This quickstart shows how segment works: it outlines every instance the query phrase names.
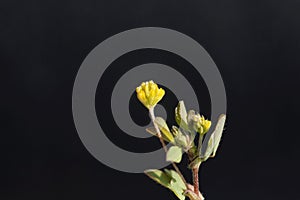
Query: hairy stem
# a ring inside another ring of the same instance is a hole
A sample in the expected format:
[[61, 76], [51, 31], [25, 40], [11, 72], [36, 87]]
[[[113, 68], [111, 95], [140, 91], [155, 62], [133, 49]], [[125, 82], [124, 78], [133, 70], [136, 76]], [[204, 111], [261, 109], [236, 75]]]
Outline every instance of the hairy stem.
[[[150, 116], [153, 123], [156, 131], [157, 133], [157, 135], [163, 147], [165, 152], [167, 153], [167, 147], [161, 135], [161, 133], [158, 126], [157, 125], [154, 121], [155, 120], [154, 107], [153, 107], [149, 109]], [[186, 181], [184, 177], [177, 166], [174, 162], [171, 162], [171, 163], [173, 167], [182, 179], [186, 186], [188, 187], [188, 183]]]
[[152, 121], [154, 126], [157, 133], [157, 135], [165, 151], [166, 152], [167, 152], [167, 148], [165, 143], [161, 135], [161, 133], [158, 126], [157, 125], [154, 121], [155, 121], [154, 107], [153, 107], [149, 109], [149, 111], [151, 118]]
[[192, 169], [193, 177], [194, 192], [197, 194], [199, 194], [199, 169], [200, 168], [196, 167]]
[[192, 169], [193, 179], [194, 193], [198, 196], [200, 200], [204, 200], [204, 198], [201, 193], [199, 189], [199, 169], [200, 165], [198, 166], [196, 166]]

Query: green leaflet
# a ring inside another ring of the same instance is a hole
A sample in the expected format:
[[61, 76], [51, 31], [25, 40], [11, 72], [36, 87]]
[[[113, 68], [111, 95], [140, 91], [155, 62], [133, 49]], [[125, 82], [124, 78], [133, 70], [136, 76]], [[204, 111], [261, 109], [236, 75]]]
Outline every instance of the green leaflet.
[[188, 130], [187, 113], [185, 106], [183, 101], [179, 101], [179, 102], [176, 108], [175, 109], [175, 119], [178, 125], [185, 130]]
[[172, 170], [165, 169], [165, 171], [163, 171], [155, 169], [150, 169], [152, 170], [146, 170], [145, 173], [147, 175], [152, 179], [163, 186], [171, 190], [180, 200], [184, 200], [185, 198], [186, 197], [182, 194], [185, 192], [186, 188], [186, 187], [183, 181], [179, 175], [176, 171]]
[[155, 181], [163, 186], [168, 188], [170, 187], [170, 183], [172, 178], [162, 171], [161, 170], [153, 169], [149, 169], [151, 170], [147, 170], [146, 169], [145, 174]]
[[[146, 128], [146, 131], [152, 135], [153, 135], [157, 137], [157, 133], [155, 127], [148, 127], [150, 128]], [[166, 142], [170, 142], [170, 140], [163, 134], [162, 133], [162, 137]]]
[[172, 179], [170, 185], [170, 190], [172, 190], [177, 197], [181, 200], [183, 200], [185, 199], [185, 195], [182, 194], [187, 190], [185, 189], [187, 189], [185, 184], [180, 176], [176, 171], [172, 170], [165, 169], [165, 171]]
[[212, 157], [216, 156], [215, 155], [221, 140], [222, 135], [225, 123], [226, 117], [227, 116], [223, 114], [219, 116], [218, 122], [216, 126], [214, 138], [214, 145]]
[[158, 183], [167, 188], [171, 190], [180, 200], [184, 200], [185, 198], [186, 197], [182, 194], [186, 191], [186, 187], [184, 183], [179, 175], [176, 171], [172, 170], [165, 169], [165, 171], [163, 171], [156, 169], [145, 170], [145, 174]]
[[159, 128], [162, 134], [163, 135], [171, 142], [173, 143], [174, 142], [174, 138], [168, 127], [168, 126], [163, 118], [159, 117], [156, 117], [154, 122]]
[[223, 131], [224, 125], [225, 125], [226, 115], [222, 114], [219, 118], [215, 129], [210, 138], [208, 142], [208, 145], [206, 150], [205, 153], [200, 155], [201, 161], [205, 161], [210, 157], [214, 157], [219, 146]]
[[182, 151], [180, 147], [176, 146], [172, 146], [172, 148], [171, 146], [167, 152], [166, 156], [166, 160], [170, 162], [180, 163], [180, 162], [182, 158]]

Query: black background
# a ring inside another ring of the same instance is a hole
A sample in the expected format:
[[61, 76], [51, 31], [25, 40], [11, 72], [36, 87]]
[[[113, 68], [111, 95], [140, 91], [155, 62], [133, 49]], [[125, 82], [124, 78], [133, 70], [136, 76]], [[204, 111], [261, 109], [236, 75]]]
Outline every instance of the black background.
[[[250, 199], [299, 199], [299, 130], [297, 129], [299, 116], [300, 30], [300, 2], [295, 0], [280, 1], [276, 0], [249, 0], [177, 1], [173, 0], [145, 1], [31, 1], [0, 0], [0, 21], [1, 99], [1, 153], [1, 179], [0, 199], [10, 200], [19, 199], [52, 199], [175, 199], [172, 193], [150, 180], [144, 174], [129, 174], [117, 171], [105, 166], [92, 157], [81, 143], [73, 123], [71, 104], [73, 82], [80, 65], [87, 54], [97, 45], [108, 37], [125, 30], [139, 27], [152, 26], [170, 28], [184, 33], [195, 39], [208, 51], [220, 70], [226, 87], [228, 103], [228, 119], [224, 138], [218, 156], [203, 165], [200, 175], [202, 190], [207, 199]], [[153, 59], [164, 60], [172, 64], [172, 57], [166, 58], [157, 52], [147, 51], [142, 58], [133, 57], [126, 60], [126, 64], [137, 63]], [[123, 148], [138, 145], [139, 141], [129, 138], [111, 136], [112, 140]], [[148, 149], [159, 144], [154, 141], [141, 145]], [[205, 94], [204, 105], [210, 106]], [[185, 170], [184, 174], [190, 178], [189, 170]], [[110, 91], [102, 91], [104, 95], [109, 95]], [[100, 116], [101, 110], [97, 109]]]

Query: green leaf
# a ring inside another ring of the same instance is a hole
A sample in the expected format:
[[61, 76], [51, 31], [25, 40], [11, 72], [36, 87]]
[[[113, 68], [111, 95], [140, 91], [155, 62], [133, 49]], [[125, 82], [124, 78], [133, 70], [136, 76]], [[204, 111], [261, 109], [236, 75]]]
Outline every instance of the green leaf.
[[158, 183], [167, 188], [171, 190], [180, 200], [184, 200], [185, 198], [186, 197], [182, 194], [185, 192], [186, 188], [186, 187], [183, 181], [180, 176], [176, 171], [172, 170], [165, 169], [164, 171], [159, 170], [155, 169], [145, 170], [145, 174]]
[[204, 161], [208, 159], [210, 157], [214, 157], [218, 148], [222, 135], [225, 123], [226, 117], [226, 115], [222, 114], [219, 118], [215, 129], [213, 133], [212, 133], [210, 138], [208, 142], [207, 148], [204, 154], [202, 154], [202, 152], [200, 157], [202, 161]]
[[182, 151], [180, 147], [176, 146], [172, 146], [172, 148], [171, 146], [167, 152], [166, 157], [166, 159], [167, 161], [172, 162], [179, 163], [181, 161], [182, 157]]
[[179, 101], [179, 102], [176, 108], [175, 109], [175, 119], [178, 125], [185, 130], [188, 130], [187, 113], [185, 106], [183, 101]]
[[162, 133], [162, 134], [168, 141], [173, 143], [174, 142], [174, 138], [167, 125], [164, 119], [160, 117], [156, 117], [154, 122], [159, 128]]
[[149, 169], [151, 170], [146, 170], [144, 173], [152, 179], [163, 186], [168, 188], [172, 185], [170, 185], [172, 177], [168, 176], [167, 174], [160, 170], [154, 169]]
[[[158, 135], [156, 131], [155, 127], [148, 127], [150, 128], [146, 128], [146, 131], [152, 135], [158, 137]], [[166, 142], [170, 142], [170, 140], [163, 134], [162, 133], [162, 137]]]
[[201, 152], [202, 151], [203, 139], [203, 135], [201, 134], [199, 134], [198, 145], [198, 152]]
[[221, 115], [220, 116], [218, 120], [218, 124], [217, 122], [216, 128], [214, 132], [214, 145], [212, 157], [216, 156], [215, 155], [221, 140], [222, 135], [224, 128], [226, 117], [227, 116], [223, 114]]
[[211, 155], [213, 151], [213, 136], [214, 138], [213, 134], [212, 134], [208, 142], [208, 144], [206, 150], [204, 154], [203, 155], [201, 151], [201, 155], [200, 157], [202, 162], [207, 160]]
[[171, 180], [169, 189], [173, 191], [176, 196], [181, 200], [183, 200], [185, 199], [185, 195], [183, 194], [186, 190], [187, 189], [185, 184], [181, 177], [180, 176], [176, 171], [172, 170], [165, 169], [166, 174], [172, 178]]

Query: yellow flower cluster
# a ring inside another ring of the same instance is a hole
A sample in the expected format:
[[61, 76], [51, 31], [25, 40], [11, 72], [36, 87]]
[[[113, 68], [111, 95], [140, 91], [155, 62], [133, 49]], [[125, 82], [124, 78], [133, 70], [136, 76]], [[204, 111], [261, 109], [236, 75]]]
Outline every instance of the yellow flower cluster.
[[211, 121], [205, 119], [203, 115], [201, 117], [199, 114], [195, 114], [197, 115], [194, 115], [192, 121], [193, 119], [195, 130], [196, 128], [196, 131], [202, 135], [205, 135], [203, 134], [207, 133], [211, 126]]
[[143, 105], [149, 109], [154, 107], [163, 97], [165, 93], [164, 89], [160, 88], [158, 88], [158, 85], [151, 80], [151, 81], [144, 82], [138, 87], [136, 89], [137, 96], [140, 102], [144, 104]]

